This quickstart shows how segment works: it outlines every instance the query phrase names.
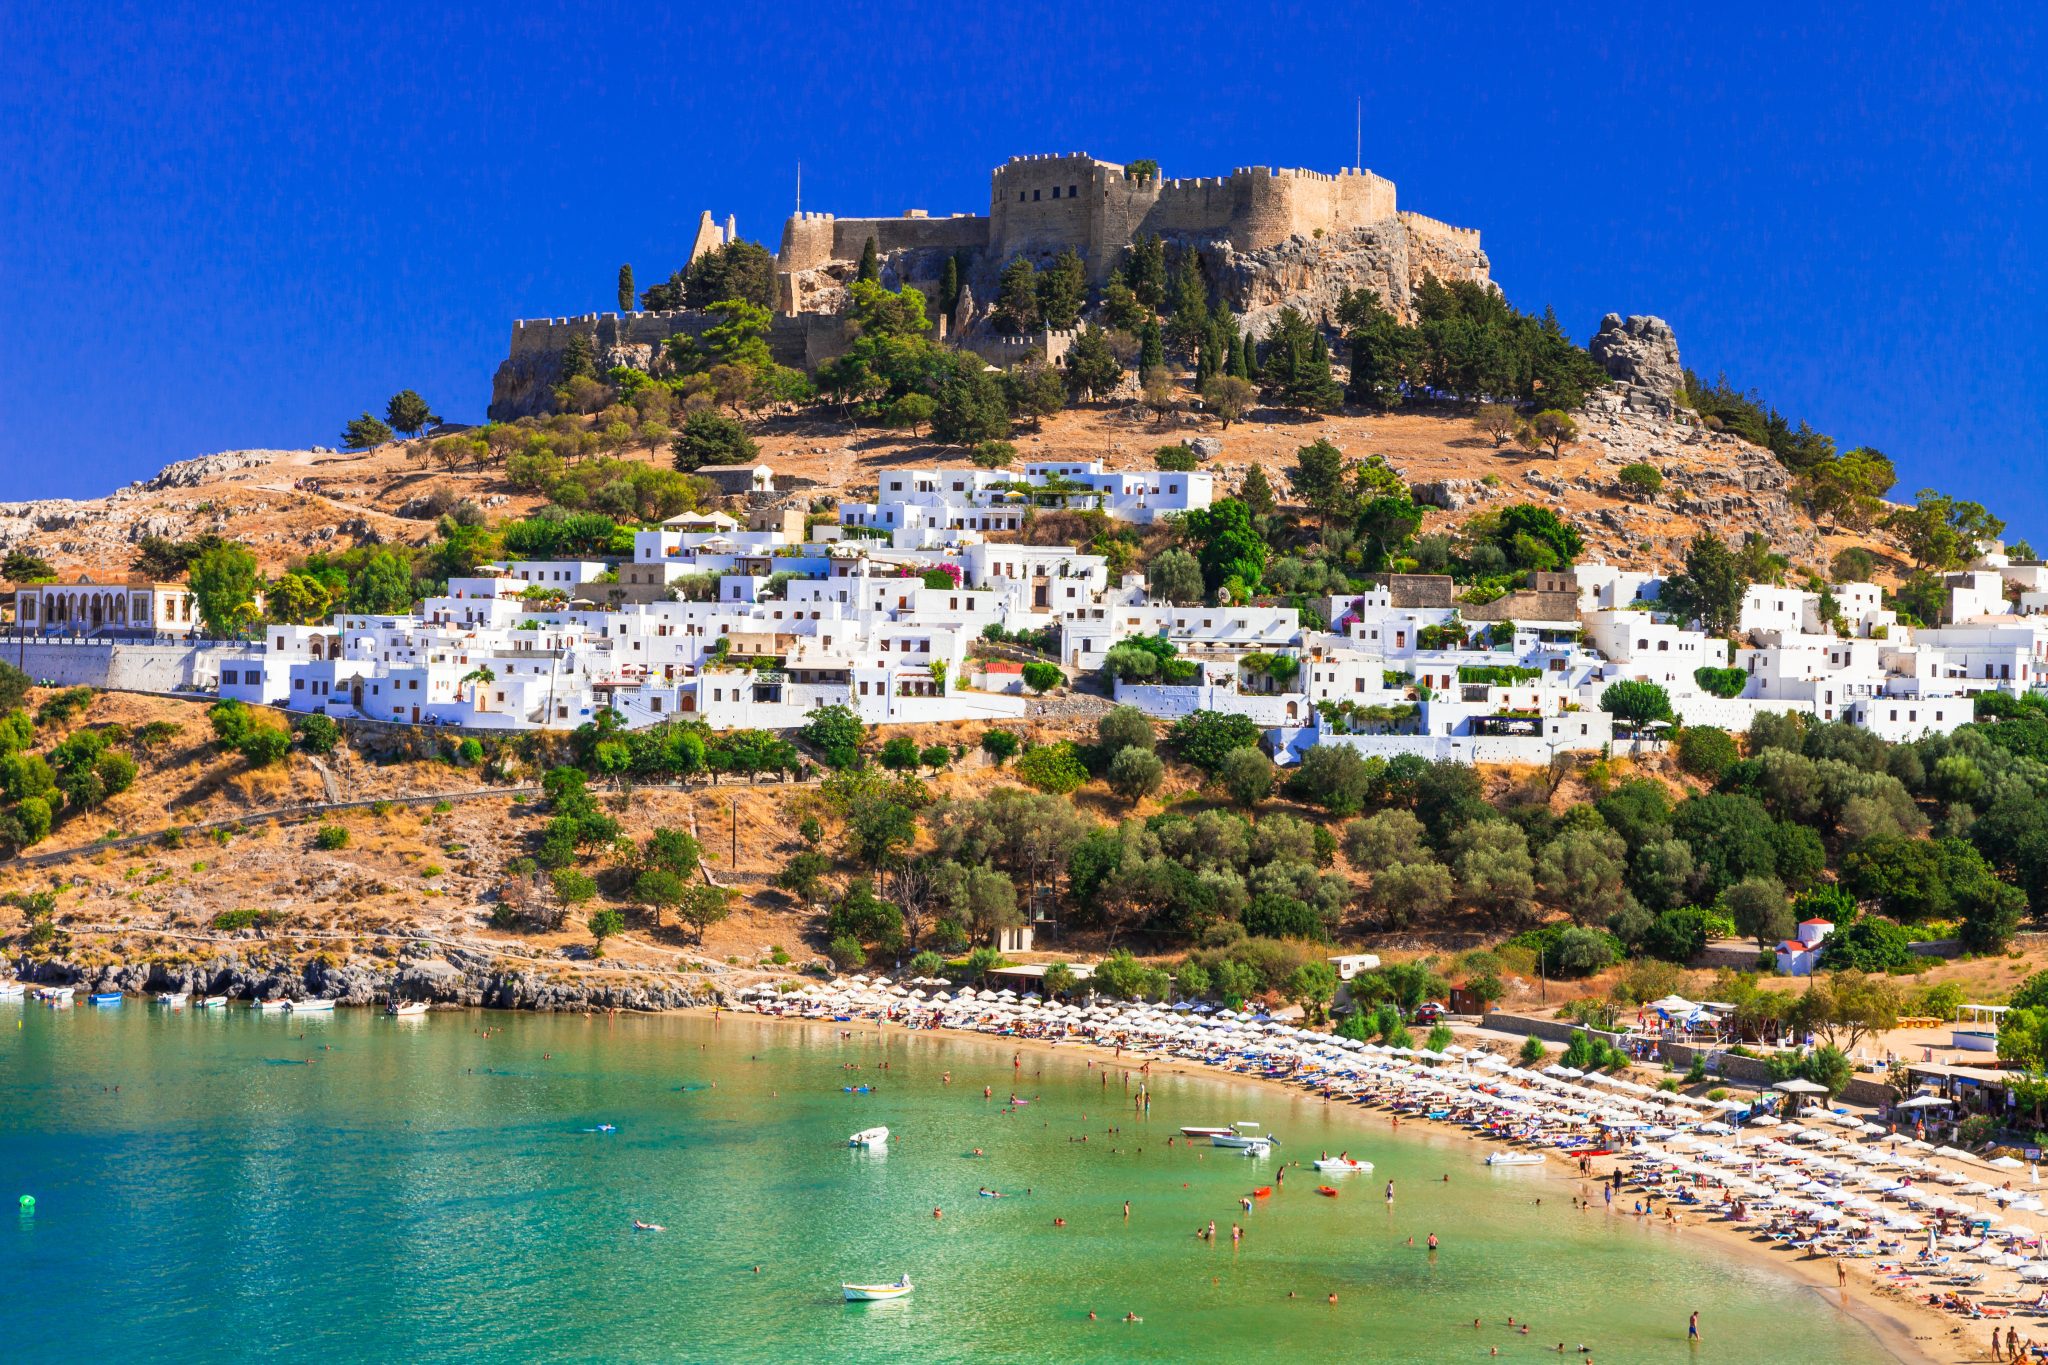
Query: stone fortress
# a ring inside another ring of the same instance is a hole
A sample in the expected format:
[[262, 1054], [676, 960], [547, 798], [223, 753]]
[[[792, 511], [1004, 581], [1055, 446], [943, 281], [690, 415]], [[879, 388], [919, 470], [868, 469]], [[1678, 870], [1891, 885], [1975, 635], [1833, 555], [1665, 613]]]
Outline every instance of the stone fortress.
[[[1478, 232], [1398, 209], [1394, 183], [1361, 167], [1327, 173], [1253, 166], [1215, 177], [1175, 178], [1130, 174], [1125, 166], [1076, 153], [1014, 157], [992, 172], [988, 213], [935, 216], [916, 208], [894, 217], [852, 218], [805, 211], [785, 221], [776, 258], [776, 317], [770, 345], [781, 363], [815, 366], [845, 344], [837, 316], [868, 240], [876, 242], [885, 285], [919, 287], [932, 297], [949, 258], [960, 264], [966, 292], [952, 316], [934, 320], [944, 335], [1001, 361], [1011, 351], [1059, 349], [1056, 338], [1011, 339], [990, 334], [986, 318], [1002, 268], [1020, 256], [1042, 266], [1068, 248], [1081, 256], [1095, 285], [1103, 284], [1129, 244], [1151, 234], [1200, 255], [1215, 296], [1261, 330], [1281, 306], [1294, 305], [1319, 322], [1332, 324], [1338, 298], [1348, 288], [1371, 287], [1396, 314], [1410, 316], [1413, 293], [1426, 277], [1491, 283]], [[587, 335], [601, 364], [645, 365], [667, 337], [707, 326], [702, 313], [609, 313], [515, 322], [510, 355], [497, 374], [490, 415], [503, 420], [539, 410], [555, 381], [557, 357], [575, 331]], [[737, 238], [731, 218], [718, 225], [707, 211], [700, 219], [690, 259]]]

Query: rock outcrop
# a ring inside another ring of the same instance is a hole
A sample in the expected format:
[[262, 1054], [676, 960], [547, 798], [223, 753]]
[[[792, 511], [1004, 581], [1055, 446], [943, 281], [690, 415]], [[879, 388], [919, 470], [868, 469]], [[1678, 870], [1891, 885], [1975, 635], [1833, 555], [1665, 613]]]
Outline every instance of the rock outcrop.
[[1490, 264], [1475, 235], [1451, 237], [1413, 230], [1399, 218], [1391, 218], [1349, 231], [1311, 238], [1296, 236], [1267, 249], [1238, 252], [1226, 241], [1186, 242], [1199, 250], [1221, 296], [1255, 329], [1266, 328], [1280, 308], [1291, 305], [1325, 326], [1335, 326], [1338, 301], [1346, 290], [1368, 288], [1377, 293], [1383, 305], [1405, 319], [1412, 319], [1413, 295], [1425, 279], [1490, 281]]
[[73, 964], [59, 959], [39, 960], [23, 957], [14, 962], [15, 975], [23, 981], [73, 985], [85, 991], [149, 992], [183, 989], [200, 995], [223, 994], [236, 999], [283, 998], [328, 998], [345, 1005], [370, 1005], [390, 996], [452, 1005], [548, 1012], [612, 1010], [656, 1011], [711, 1004], [717, 995], [710, 987], [655, 973], [621, 974], [615, 982], [579, 974], [544, 974], [539, 970], [511, 968], [482, 954], [452, 948], [435, 957], [425, 943], [409, 946], [397, 964], [313, 961], [301, 967], [258, 950], [245, 957], [228, 954], [202, 961]]
[[1685, 378], [1675, 335], [1663, 318], [1634, 314], [1625, 319], [1612, 312], [1604, 317], [1599, 329], [1588, 345], [1588, 352], [1621, 387], [1626, 405], [1668, 417], [1673, 411]]
[[216, 453], [174, 463], [165, 467], [143, 485], [146, 490], [155, 491], [177, 488], [190, 488], [240, 470], [264, 467], [299, 453], [279, 450], [243, 450]]

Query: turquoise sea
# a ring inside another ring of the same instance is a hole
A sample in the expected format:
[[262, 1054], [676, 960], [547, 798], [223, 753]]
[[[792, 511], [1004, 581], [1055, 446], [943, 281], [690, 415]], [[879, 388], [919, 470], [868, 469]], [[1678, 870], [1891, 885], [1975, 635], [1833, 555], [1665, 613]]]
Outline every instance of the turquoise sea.
[[[1488, 1171], [1463, 1136], [1390, 1131], [1383, 1116], [1278, 1090], [1185, 1073], [1152, 1076], [1149, 1114], [1135, 1101], [1145, 1076], [1000, 1042], [726, 1017], [559, 1017], [459, 1012], [397, 1022], [360, 1011], [293, 1019], [244, 1011], [173, 1012], [136, 1000], [112, 1010], [0, 1003], [0, 1316], [13, 1351], [209, 1360], [301, 1354], [332, 1360], [942, 1361], [1349, 1360], [1554, 1359], [1586, 1342], [1598, 1361], [1879, 1361], [1889, 1358], [1856, 1322], [1766, 1266], [1732, 1265], [1667, 1228], [1572, 1208], [1573, 1180], [1526, 1168]], [[1180, 1125], [1262, 1121], [1293, 1160], [1345, 1148], [1378, 1164], [1325, 1199], [1306, 1165], [1245, 1216], [1236, 1199], [1276, 1175], [1274, 1165], [1168, 1139]], [[846, 1305], [838, 1284], [909, 1274], [917, 1292], [895, 1303]], [[847, 1150], [847, 1134], [880, 1123], [897, 1134], [886, 1154]], [[1683, 1329], [1696, 1309], [1707, 1341], [1689, 1350]], [[666, 1233], [634, 1233], [634, 1218], [665, 1224]], [[1214, 1219], [1215, 1244], [1191, 1235]]]

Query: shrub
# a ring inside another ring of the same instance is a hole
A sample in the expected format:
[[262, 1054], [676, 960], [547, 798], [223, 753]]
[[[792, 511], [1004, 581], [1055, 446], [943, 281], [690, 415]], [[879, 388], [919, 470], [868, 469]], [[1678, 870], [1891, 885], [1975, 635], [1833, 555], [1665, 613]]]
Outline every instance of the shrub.
[[1209, 711], [1195, 711], [1176, 722], [1169, 733], [1169, 743], [1182, 760], [1200, 769], [1211, 778], [1221, 773], [1225, 756], [1233, 750], [1257, 746], [1260, 736], [1259, 726], [1247, 716]]
[[222, 911], [213, 918], [212, 927], [221, 931], [234, 931], [246, 928], [268, 926], [276, 921], [275, 911], [245, 907]]
[[1685, 772], [1709, 782], [1717, 782], [1740, 758], [1738, 747], [1732, 736], [1718, 728], [1703, 726], [1687, 726], [1681, 730], [1678, 737], [1677, 754], [1679, 765]]
[[865, 965], [866, 953], [859, 941], [848, 934], [840, 934], [830, 940], [827, 952], [834, 965], [841, 970], [849, 970]]
[[991, 729], [984, 732], [980, 740], [980, 748], [1000, 765], [1015, 755], [1022, 744], [1015, 732], [998, 729]]
[[1519, 1052], [1519, 1058], [1524, 1065], [1535, 1065], [1543, 1061], [1547, 1055], [1547, 1051], [1541, 1039], [1529, 1034]]
[[1020, 779], [1041, 790], [1058, 795], [1069, 793], [1081, 786], [1088, 778], [1087, 770], [1074, 745], [1068, 740], [1029, 749], [1017, 761], [1016, 770]]
[[253, 767], [269, 766], [283, 761], [290, 750], [291, 736], [281, 729], [263, 727], [250, 729], [236, 745], [236, 751]]
[[882, 766], [898, 771], [916, 768], [919, 764], [919, 750], [914, 740], [906, 736], [896, 736], [888, 740], [882, 747], [877, 757]]
[[341, 727], [330, 717], [320, 714], [311, 714], [299, 718], [296, 725], [301, 745], [307, 752], [317, 755], [324, 755], [332, 752], [339, 744], [341, 737]]
[[1157, 790], [1163, 778], [1164, 769], [1162, 761], [1150, 749], [1133, 745], [1119, 750], [1111, 761], [1106, 775], [1108, 784], [1115, 793], [1133, 804]]
[[1065, 673], [1057, 664], [1041, 661], [1033, 661], [1024, 664], [1022, 671], [1023, 680], [1033, 692], [1042, 694], [1066, 682]]
[[706, 465], [730, 465], [746, 463], [758, 457], [759, 448], [736, 419], [709, 409], [703, 409], [689, 415], [671, 443], [675, 469], [688, 474]]
[[338, 825], [322, 825], [316, 832], [314, 843], [316, 848], [327, 851], [332, 851], [346, 848], [350, 842], [350, 831], [345, 827]]
[[1703, 666], [1694, 670], [1694, 679], [1703, 691], [1720, 698], [1733, 698], [1741, 695], [1749, 679], [1749, 673], [1743, 668]]
[[1617, 480], [1627, 489], [1643, 496], [1655, 496], [1663, 487], [1664, 477], [1656, 467], [1645, 462], [1636, 462], [1623, 467], [1617, 474]]
[[588, 928], [595, 942], [597, 951], [601, 953], [605, 940], [623, 932], [625, 925], [622, 911], [608, 906], [593, 913], [588, 918]]

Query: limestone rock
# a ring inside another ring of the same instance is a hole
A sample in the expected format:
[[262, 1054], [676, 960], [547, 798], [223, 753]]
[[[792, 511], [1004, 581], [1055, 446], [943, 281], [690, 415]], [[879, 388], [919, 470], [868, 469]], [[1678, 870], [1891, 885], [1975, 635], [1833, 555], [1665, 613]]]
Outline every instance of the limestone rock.
[[299, 452], [275, 450], [242, 450], [217, 453], [174, 463], [161, 470], [143, 486], [150, 491], [195, 487], [221, 475], [247, 469], [265, 467]]
[[1204, 436], [1189, 439], [1186, 443], [1190, 450], [1201, 460], [1210, 460], [1219, 457], [1224, 449], [1220, 438]]
[[1603, 318], [1600, 328], [1588, 345], [1588, 352], [1623, 389], [1629, 404], [1668, 415], [1683, 384], [1683, 371], [1675, 335], [1663, 318], [1634, 314], [1625, 319], [1612, 312]]

